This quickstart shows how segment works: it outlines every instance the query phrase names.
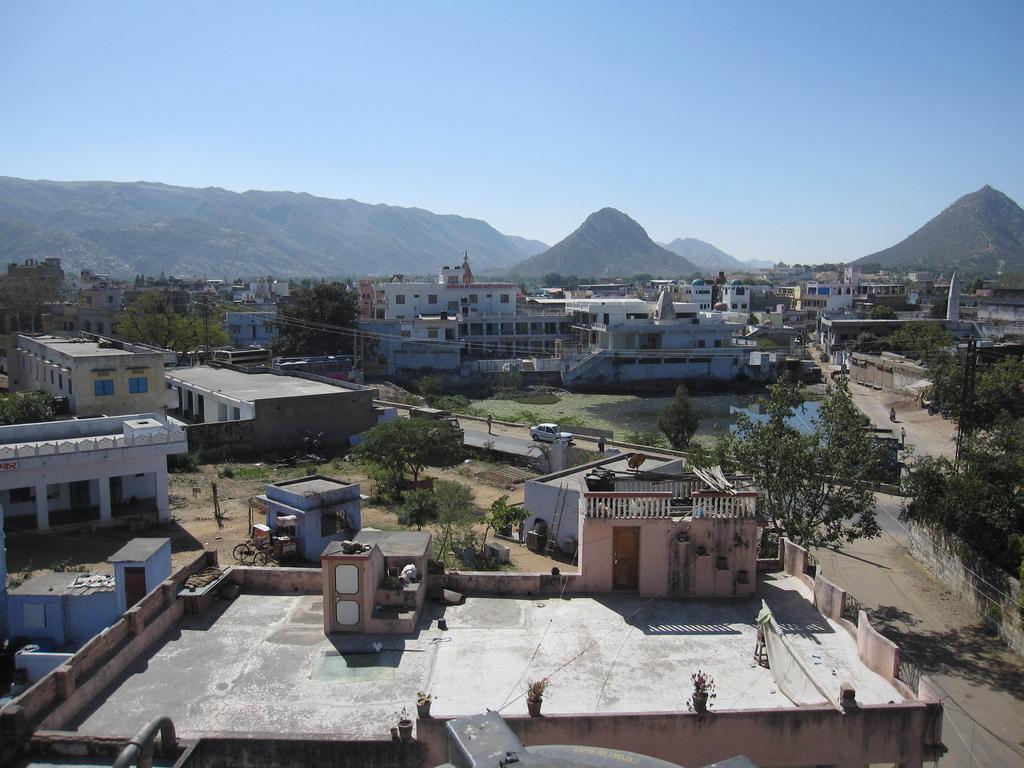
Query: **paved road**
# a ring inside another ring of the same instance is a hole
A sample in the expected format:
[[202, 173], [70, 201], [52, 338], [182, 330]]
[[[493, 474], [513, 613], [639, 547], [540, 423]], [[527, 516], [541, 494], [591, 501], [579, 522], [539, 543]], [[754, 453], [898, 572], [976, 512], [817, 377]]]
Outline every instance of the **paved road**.
[[1010, 768], [1024, 768], [1024, 661], [986, 631], [975, 611], [955, 596], [904, 549], [906, 538], [899, 516], [902, 499], [878, 493], [876, 510], [883, 533], [879, 538], [846, 544], [841, 550], [816, 549], [814, 553], [825, 574], [856, 597], [869, 612], [876, 627], [893, 640], [944, 692], [944, 719], [943, 740], [950, 752], [940, 763], [943, 767], [1006, 766]]
[[494, 450], [513, 455], [534, 457], [543, 455], [539, 444], [527, 437], [519, 437], [506, 434], [488, 434], [486, 424], [467, 420], [463, 420], [459, 423], [464, 432], [464, 444], [473, 447], [484, 448], [489, 442]]

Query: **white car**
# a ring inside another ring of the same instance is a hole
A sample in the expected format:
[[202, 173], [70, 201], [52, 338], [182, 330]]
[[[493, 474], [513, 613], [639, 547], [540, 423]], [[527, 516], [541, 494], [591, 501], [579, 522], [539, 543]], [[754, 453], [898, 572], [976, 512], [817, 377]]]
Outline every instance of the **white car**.
[[534, 441], [549, 442], [554, 442], [561, 439], [567, 443], [572, 443], [575, 436], [571, 433], [561, 431], [558, 425], [553, 423], [543, 423], [531, 427], [530, 431], [531, 437]]

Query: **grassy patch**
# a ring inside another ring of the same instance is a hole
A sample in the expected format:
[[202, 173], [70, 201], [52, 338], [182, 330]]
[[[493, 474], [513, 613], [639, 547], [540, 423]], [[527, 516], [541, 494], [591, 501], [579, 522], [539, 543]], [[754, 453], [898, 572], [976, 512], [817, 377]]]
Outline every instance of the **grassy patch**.
[[528, 405], [553, 405], [559, 403], [562, 398], [550, 392], [530, 392], [511, 397], [516, 402]]

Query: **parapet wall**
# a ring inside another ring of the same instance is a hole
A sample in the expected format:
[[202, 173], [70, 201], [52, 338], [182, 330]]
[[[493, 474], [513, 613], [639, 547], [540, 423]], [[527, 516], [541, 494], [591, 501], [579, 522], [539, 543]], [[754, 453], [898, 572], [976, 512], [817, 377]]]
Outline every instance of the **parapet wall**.
[[545, 594], [578, 593], [582, 584], [580, 574], [575, 573], [553, 576], [549, 573], [518, 573], [479, 571], [451, 571], [439, 576], [430, 577], [437, 592], [443, 588], [470, 595], [540, 595]]
[[270, 567], [233, 566], [227, 573], [227, 579], [250, 591], [280, 594], [294, 593], [303, 594], [319, 594], [323, 592], [322, 568]]
[[184, 613], [184, 601], [177, 599], [177, 594], [189, 576], [217, 563], [216, 552], [203, 552], [190, 563], [179, 570], [122, 615], [120, 619], [87, 643], [64, 664], [56, 668], [6, 706], [0, 712], [0, 736], [4, 750], [17, 744], [37, 728], [60, 730], [65, 728], [86, 705], [95, 698], [142, 653], [180, 620]]
[[[508, 724], [524, 744], [572, 744], [587, 747], [627, 750], [683, 765], [705, 765], [742, 753], [764, 768], [793, 765], [793, 755], [799, 755], [802, 765], [850, 765], [849, 755], [857, 755], [858, 764], [885, 763], [917, 768], [940, 753], [942, 705], [919, 702], [904, 703], [867, 706], [844, 712], [830, 706], [750, 710], [723, 710], [704, 715], [689, 713], [635, 713], [546, 715], [538, 718], [505, 717]], [[444, 719], [419, 719], [416, 738], [424, 744], [424, 766], [440, 765], [446, 760]]]

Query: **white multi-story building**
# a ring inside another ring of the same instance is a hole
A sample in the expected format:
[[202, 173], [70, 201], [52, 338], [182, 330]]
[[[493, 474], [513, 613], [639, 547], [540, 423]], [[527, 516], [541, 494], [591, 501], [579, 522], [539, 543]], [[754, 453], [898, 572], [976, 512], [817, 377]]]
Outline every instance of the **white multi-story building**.
[[442, 267], [435, 282], [417, 282], [395, 281], [377, 284], [374, 305], [374, 319], [414, 319], [420, 316], [457, 315], [467, 319], [474, 317], [515, 315], [516, 311], [517, 286], [513, 283], [488, 282], [480, 283], [474, 281], [467, 257], [461, 265]]
[[651, 382], [692, 378], [712, 378], [731, 380], [742, 374], [758, 378], [771, 373], [761, 366], [761, 356], [752, 364], [751, 352], [732, 345], [733, 335], [745, 329], [742, 324], [726, 322], [721, 312], [702, 312], [697, 303], [675, 303], [667, 288], [656, 302], [649, 302], [638, 299], [568, 300], [565, 308], [573, 317], [575, 328], [587, 336], [590, 354], [576, 362], [563, 373], [563, 383], [570, 387], [643, 381]]

